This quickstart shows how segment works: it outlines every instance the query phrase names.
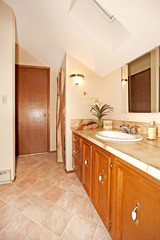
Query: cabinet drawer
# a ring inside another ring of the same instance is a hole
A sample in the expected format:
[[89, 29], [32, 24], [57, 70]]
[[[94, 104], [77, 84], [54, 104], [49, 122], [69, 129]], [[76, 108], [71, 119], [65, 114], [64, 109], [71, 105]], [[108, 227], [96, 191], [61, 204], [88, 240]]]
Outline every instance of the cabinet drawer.
[[81, 181], [81, 175], [82, 171], [81, 168], [82, 168], [80, 159], [78, 159], [73, 156], [72, 157], [72, 166], [76, 174], [80, 181]]
[[81, 147], [81, 138], [77, 135], [73, 133], [72, 136], [72, 144], [74, 144], [78, 146], [79, 147]]
[[74, 142], [72, 145], [72, 154], [76, 159], [80, 159], [80, 149]]

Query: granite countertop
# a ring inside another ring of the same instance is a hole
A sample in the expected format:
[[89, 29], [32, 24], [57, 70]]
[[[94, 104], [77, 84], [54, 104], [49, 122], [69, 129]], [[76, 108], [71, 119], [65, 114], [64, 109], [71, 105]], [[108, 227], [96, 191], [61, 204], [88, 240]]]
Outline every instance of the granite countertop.
[[[87, 139], [102, 148], [108, 151], [136, 167], [146, 172], [157, 179], [160, 180], [160, 137], [156, 140], [152, 141], [147, 139], [145, 134], [144, 136], [143, 134], [143, 140], [138, 142], [119, 142], [105, 141], [100, 139], [95, 136], [96, 132], [105, 130], [101, 128], [89, 130], [85, 131], [86, 130], [77, 130], [76, 128], [72, 128], [72, 131], [77, 134]], [[116, 130], [117, 132], [117, 129], [113, 129], [111, 130]]]

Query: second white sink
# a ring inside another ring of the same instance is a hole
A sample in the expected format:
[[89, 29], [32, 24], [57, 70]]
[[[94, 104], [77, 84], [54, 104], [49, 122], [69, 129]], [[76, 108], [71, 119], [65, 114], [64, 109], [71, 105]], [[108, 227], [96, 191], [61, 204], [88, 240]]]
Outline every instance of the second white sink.
[[137, 134], [135, 135], [128, 134], [123, 132], [117, 131], [100, 131], [96, 133], [96, 136], [101, 139], [104, 140], [118, 141], [129, 142], [136, 141], [140, 141], [144, 138], [142, 136]]

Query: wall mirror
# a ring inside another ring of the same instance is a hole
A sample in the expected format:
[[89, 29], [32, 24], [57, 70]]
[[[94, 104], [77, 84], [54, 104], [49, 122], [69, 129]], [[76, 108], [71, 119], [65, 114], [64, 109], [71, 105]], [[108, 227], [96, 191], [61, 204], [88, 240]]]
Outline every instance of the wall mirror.
[[159, 85], [160, 79], [160, 47], [158, 47], [130, 62], [121, 68], [122, 93], [123, 97], [123, 112], [143, 113], [160, 112], [160, 83]]

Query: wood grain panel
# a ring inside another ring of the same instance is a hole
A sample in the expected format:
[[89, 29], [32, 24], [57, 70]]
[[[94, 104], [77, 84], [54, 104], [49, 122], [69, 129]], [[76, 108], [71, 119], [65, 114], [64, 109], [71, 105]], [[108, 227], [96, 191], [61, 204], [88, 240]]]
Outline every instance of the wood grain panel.
[[49, 113], [48, 109], [49, 105], [48, 97], [49, 87], [49, 69], [44, 68], [40, 68], [25, 66], [20, 66], [16, 65], [16, 151], [18, 155], [46, 152], [48, 151], [48, 123]]
[[[93, 151], [93, 201], [94, 205], [108, 230], [110, 230], [109, 224], [110, 218], [110, 206], [111, 188], [111, 173], [110, 164], [112, 159], [111, 158], [111, 154], [110, 154], [106, 151], [103, 150], [98, 147], [94, 146]], [[101, 175], [101, 180], [100, 178]]]
[[[153, 184], [148, 180], [130, 169], [124, 165], [117, 161], [117, 171], [116, 200], [117, 198], [116, 205], [117, 205], [116, 210], [117, 225], [116, 226], [116, 239], [123, 240], [133, 240], [137, 239], [138, 240], [145, 239], [149, 240], [156, 239], [160, 239], [160, 217], [159, 219], [160, 211], [160, 192], [158, 187], [154, 184]], [[136, 206], [136, 203], [138, 203], [138, 207], [136, 210], [136, 219], [137, 220], [133, 221], [132, 216], [132, 212]]]
[[82, 183], [89, 197], [92, 199], [92, 144], [89, 142], [83, 139], [82, 142]]

